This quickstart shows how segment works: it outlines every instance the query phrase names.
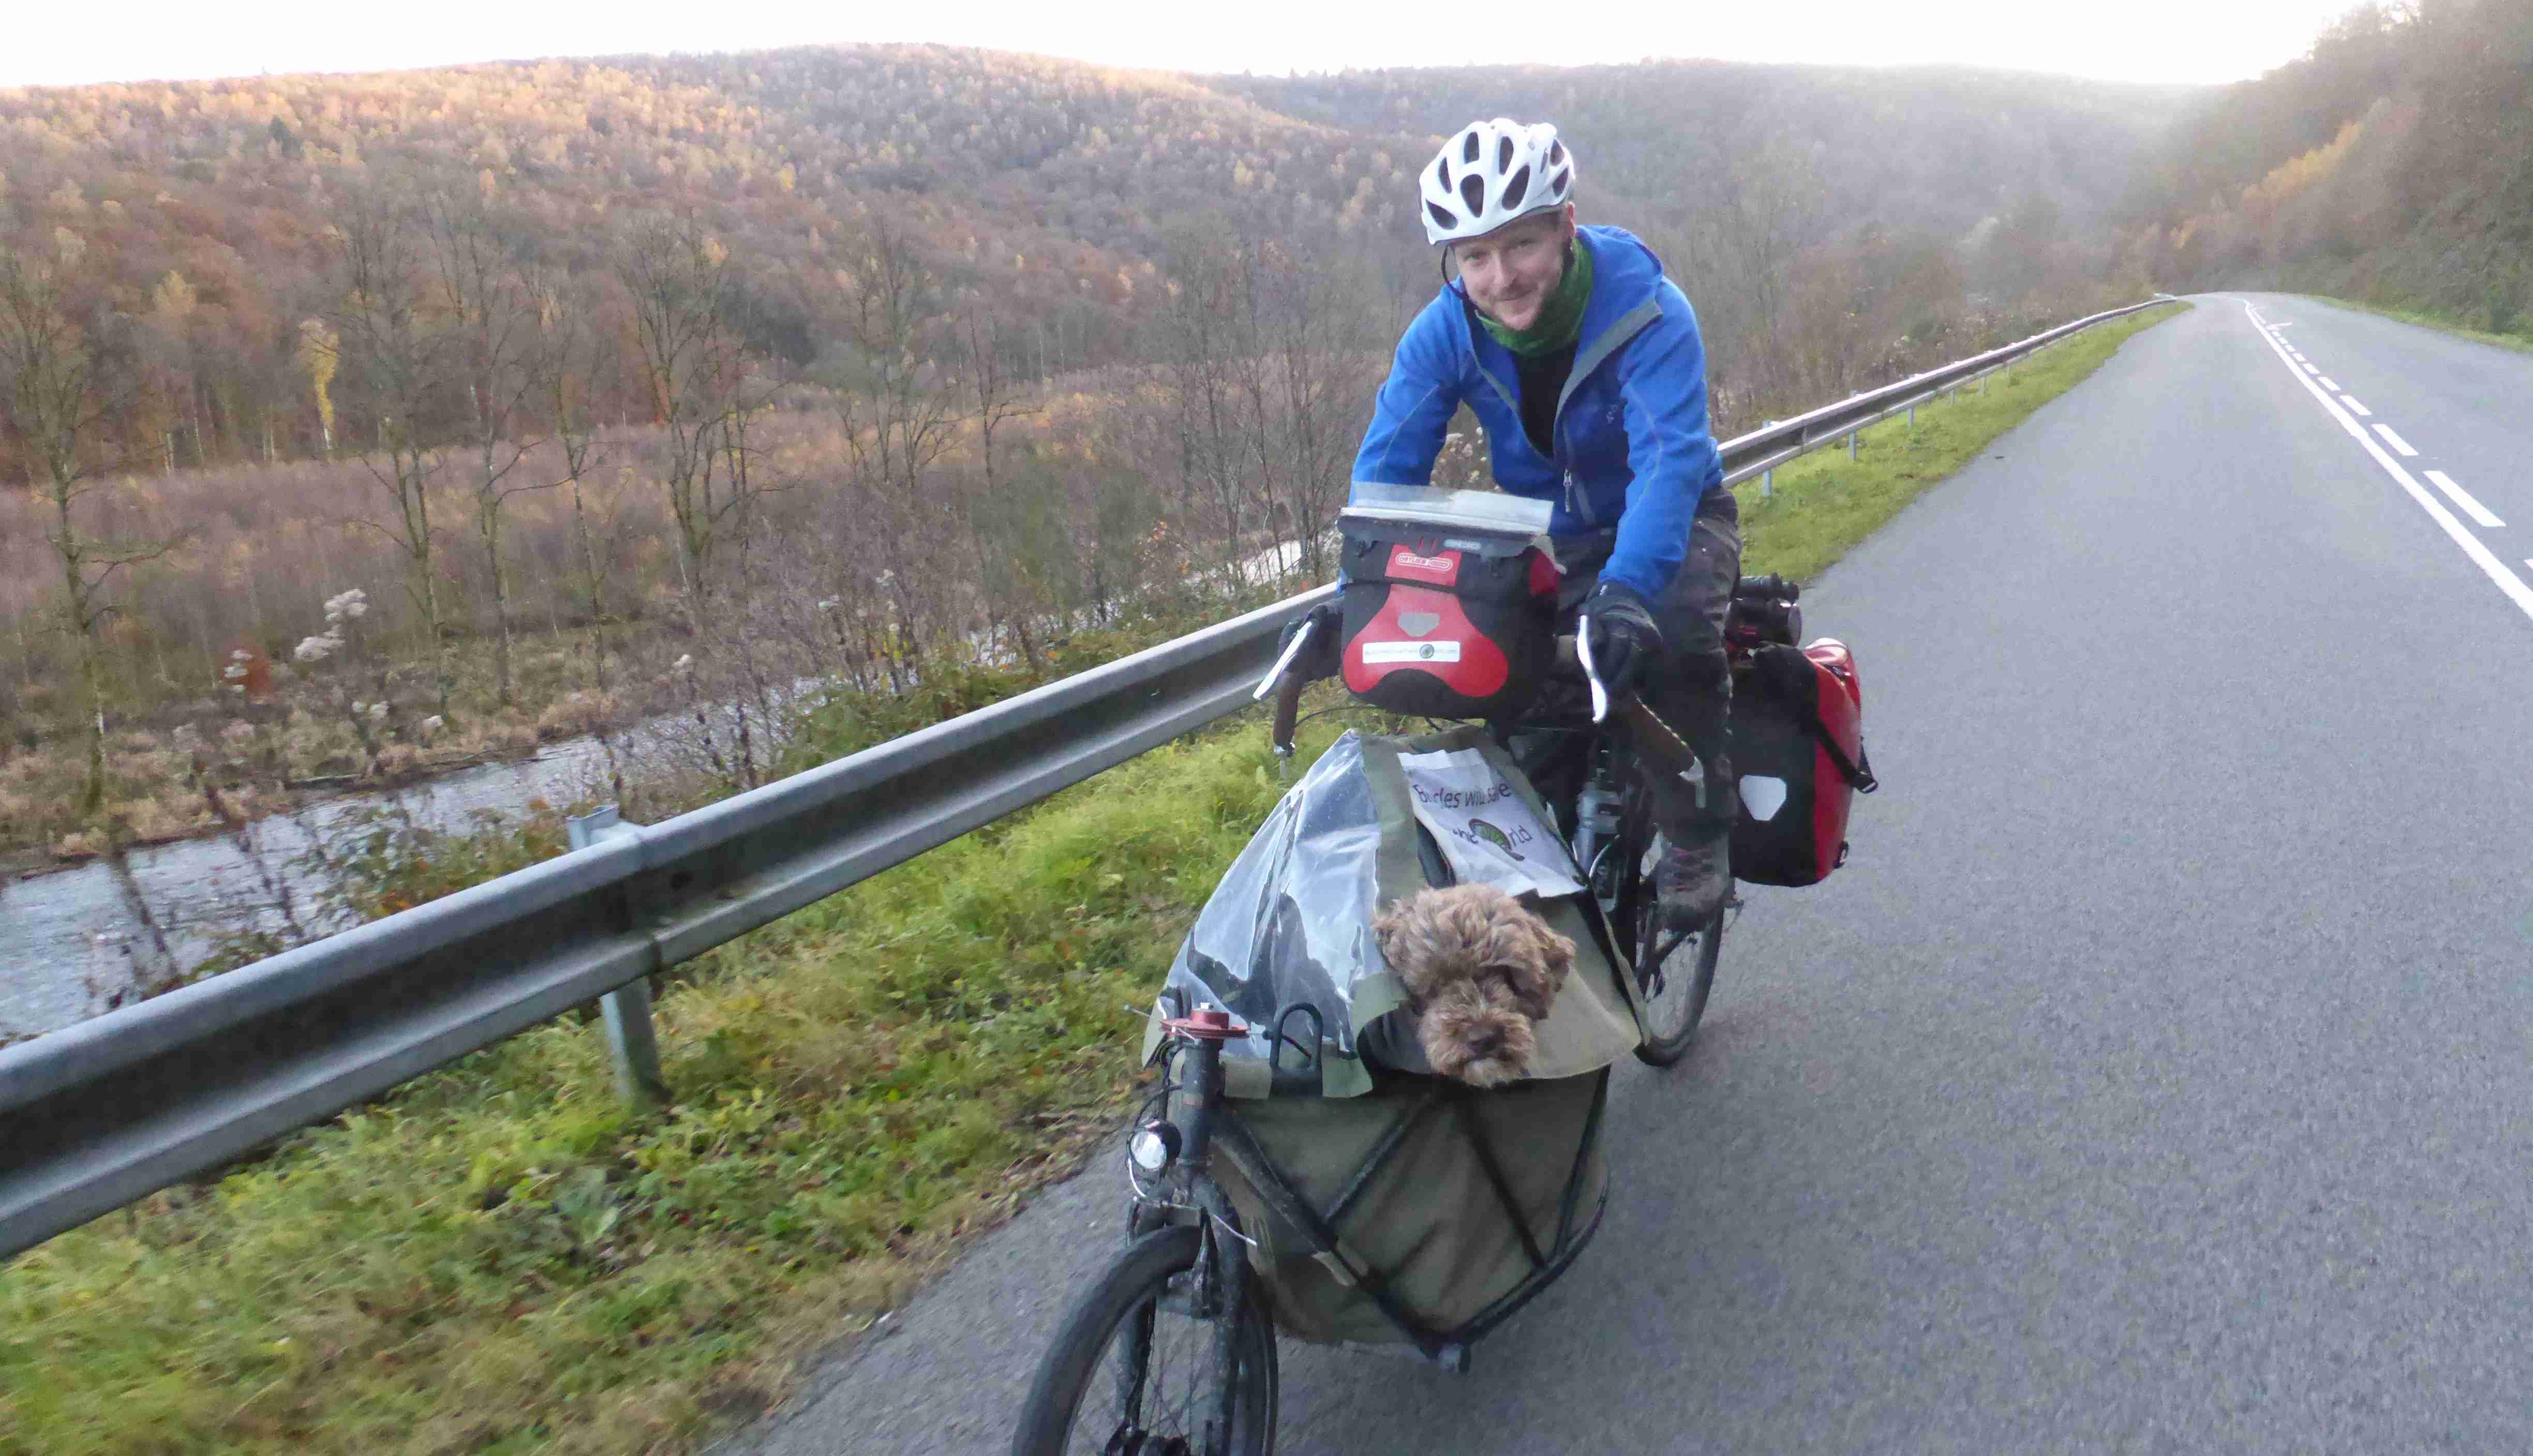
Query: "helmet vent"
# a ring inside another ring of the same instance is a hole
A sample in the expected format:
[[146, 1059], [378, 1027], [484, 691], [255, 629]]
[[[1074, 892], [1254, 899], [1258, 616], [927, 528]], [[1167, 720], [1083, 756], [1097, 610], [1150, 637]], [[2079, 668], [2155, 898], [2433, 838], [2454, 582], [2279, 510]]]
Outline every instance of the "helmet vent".
[[1506, 208], [1518, 207], [1525, 197], [1530, 181], [1530, 167], [1526, 164], [1513, 174], [1506, 184], [1502, 196], [1501, 205]]
[[1481, 152], [1481, 143], [1477, 130], [1473, 128], [1463, 136], [1462, 160], [1467, 163], [1474, 163], [1479, 160]]
[[1549, 192], [1552, 197], [1561, 197], [1565, 193], [1570, 177], [1570, 168], [1559, 171], [1549, 182]]
[[1484, 189], [1483, 180], [1478, 174], [1463, 174], [1458, 191], [1472, 216], [1484, 212]]
[[1459, 219], [1438, 204], [1427, 202], [1428, 212], [1439, 226], [1447, 229], [1457, 226]]
[[1561, 165], [1564, 159], [1564, 151], [1561, 142], [1552, 143], [1547, 161], [1550, 166]]
[[1500, 171], [1509, 166], [1513, 159], [1515, 152], [1514, 144], [1508, 136], [1500, 138], [1498, 149], [1497, 169]]

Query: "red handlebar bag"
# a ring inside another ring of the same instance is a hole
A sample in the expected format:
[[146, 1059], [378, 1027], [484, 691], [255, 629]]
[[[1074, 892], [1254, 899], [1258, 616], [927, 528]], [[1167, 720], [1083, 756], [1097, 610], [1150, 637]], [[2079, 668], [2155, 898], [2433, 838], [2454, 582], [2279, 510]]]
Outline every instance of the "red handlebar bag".
[[1782, 645], [1759, 646], [1735, 672], [1730, 750], [1740, 801], [1729, 850], [1735, 878], [1753, 883], [1797, 887], [1817, 884], [1846, 860], [1847, 829], [1854, 796], [1877, 788], [1861, 739], [1860, 688], [1850, 649], [1836, 639], [1822, 638], [1800, 649]]
[[1514, 716], [1530, 702], [1553, 660], [1558, 574], [1554, 562], [1527, 538], [1444, 531], [1425, 525], [1344, 520], [1341, 525], [1347, 583], [1342, 593], [1341, 676], [1351, 693], [1390, 712], [1428, 717], [1495, 720]]

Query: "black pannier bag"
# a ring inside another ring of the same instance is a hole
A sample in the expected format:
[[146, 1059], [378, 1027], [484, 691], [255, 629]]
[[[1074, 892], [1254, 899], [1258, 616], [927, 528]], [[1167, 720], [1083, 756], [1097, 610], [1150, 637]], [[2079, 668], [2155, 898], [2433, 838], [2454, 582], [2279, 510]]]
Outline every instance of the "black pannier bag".
[[1356, 502], [1339, 515], [1343, 568], [1341, 673], [1352, 694], [1386, 711], [1426, 717], [1496, 720], [1517, 715], [1535, 693], [1553, 661], [1558, 574], [1554, 561], [1536, 543], [1550, 503], [1483, 493], [1357, 486]]
[[1817, 884], [1845, 861], [1848, 849], [1846, 834], [1854, 794], [1878, 788], [1861, 740], [1860, 688], [1850, 649], [1836, 639], [1821, 638], [1802, 648], [1773, 643], [1754, 648], [1747, 663], [1736, 667], [1729, 746], [1740, 800], [1729, 846], [1735, 878], [1757, 884], [1796, 887]]

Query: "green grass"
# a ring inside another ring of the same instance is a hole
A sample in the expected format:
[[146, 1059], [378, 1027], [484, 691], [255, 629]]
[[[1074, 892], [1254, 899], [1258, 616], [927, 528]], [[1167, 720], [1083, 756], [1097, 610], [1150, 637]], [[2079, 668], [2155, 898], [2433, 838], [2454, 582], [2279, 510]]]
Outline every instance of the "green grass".
[[2346, 308], [2433, 329], [2452, 335], [2523, 353], [2533, 353], [2533, 334], [2493, 332], [2467, 326], [2441, 315], [2380, 305], [2340, 296], [2313, 294], [2304, 296], [2319, 302]]
[[[617, 1101], [598, 1029], [566, 1019], [530, 1031], [410, 1085], [389, 1101], [293, 1136], [268, 1161], [100, 1219], [0, 1266], [0, 1453], [673, 1451], [782, 1397], [798, 1356], [893, 1306], [972, 1232], [997, 1222], [1112, 1127], [1134, 1079], [1137, 1018], [1197, 908], [1281, 790], [1255, 715], [1152, 753], [756, 933], [686, 968], [657, 1014], [674, 1109], [637, 1114]], [[2038, 405], [2081, 379], [2155, 313], [2083, 334], [1974, 393], [1867, 433], [1859, 462], [1828, 450], [1778, 472], [1774, 497], [1742, 488], [1747, 568], [1810, 577]], [[383, 864], [360, 893], [383, 909], [510, 863], [503, 848], [427, 871]], [[817, 726], [831, 752], [906, 727], [842, 704]], [[531, 858], [557, 835], [549, 814], [508, 831]], [[933, 712], [1008, 685], [965, 683]], [[1306, 728], [1307, 760], [1339, 727]]]
[[1952, 476], [2001, 435], [2094, 372], [2129, 336], [2193, 307], [2182, 303], [2135, 314], [2086, 330], [2017, 363], [2011, 375], [1999, 373], [1946, 400], [1919, 406], [1914, 428], [1904, 416], [1863, 431], [1854, 462], [1843, 445], [1814, 452], [1776, 470], [1773, 493], [1765, 495], [1759, 479], [1736, 486], [1744, 547], [1742, 570], [1750, 574], [1777, 572], [1807, 583], [1929, 489]]
[[[680, 1102], [666, 1114], [632, 1114], [616, 1099], [598, 1030], [566, 1021], [533, 1030], [415, 1083], [393, 1101], [293, 1137], [273, 1159], [207, 1187], [171, 1191], [25, 1253], [0, 1273], [0, 1448], [14, 1452], [631, 1450], [678, 1443], [708, 1423], [760, 1409], [780, 1391], [787, 1358], [888, 1307], [965, 1232], [996, 1221], [1108, 1125], [1131, 1080], [1135, 1018], [1198, 905], [1281, 789], [1261, 733], [1249, 726], [1152, 752], [999, 829], [960, 841], [723, 950], [658, 1011], [666, 1074]], [[1318, 725], [1305, 748], [1323, 748], [1336, 728]]]

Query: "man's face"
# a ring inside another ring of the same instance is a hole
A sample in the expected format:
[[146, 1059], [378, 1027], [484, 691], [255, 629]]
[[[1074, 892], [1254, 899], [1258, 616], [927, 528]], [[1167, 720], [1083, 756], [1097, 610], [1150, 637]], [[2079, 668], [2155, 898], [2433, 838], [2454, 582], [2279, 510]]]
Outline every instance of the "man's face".
[[1452, 245], [1452, 256], [1467, 293], [1480, 309], [1507, 328], [1522, 330], [1532, 326], [1561, 279], [1572, 224], [1570, 206], [1519, 219], [1484, 236]]

